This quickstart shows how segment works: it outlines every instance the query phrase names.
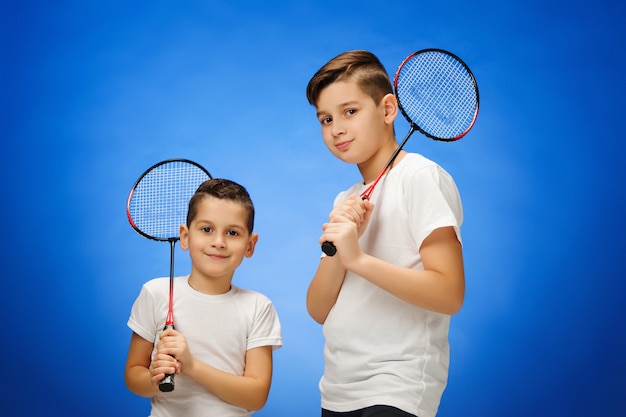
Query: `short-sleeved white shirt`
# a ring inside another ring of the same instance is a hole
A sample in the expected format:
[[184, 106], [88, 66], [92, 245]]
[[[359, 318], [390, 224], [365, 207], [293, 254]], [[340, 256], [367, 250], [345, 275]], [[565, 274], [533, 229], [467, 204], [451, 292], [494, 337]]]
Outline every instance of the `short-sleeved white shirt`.
[[[174, 278], [174, 312], [175, 329], [185, 335], [191, 351], [198, 359], [218, 369], [236, 375], [244, 375], [246, 350], [262, 346], [271, 346], [276, 349], [282, 346], [281, 326], [276, 312], [270, 300], [260, 293], [232, 286], [229, 292], [219, 295], [207, 295], [194, 290], [188, 283], [188, 276]], [[151, 417], [200, 416], [242, 417], [251, 415], [250, 411], [224, 402], [184, 374], [175, 375], [175, 391], [162, 393], [152, 398]], [[145, 283], [132, 307], [128, 325], [135, 333], [156, 345], [163, 330], [169, 302], [169, 278], [157, 278]]]
[[[414, 306], [392, 295], [353, 273], [348, 272], [335, 305], [330, 312], [323, 327], [326, 344], [324, 348], [325, 368], [320, 383], [323, 408], [339, 412], [351, 411], [374, 405], [390, 405], [420, 417], [434, 417], [447, 382], [449, 359], [448, 333], [450, 317]], [[406, 268], [423, 269], [419, 249], [425, 238], [437, 228], [453, 226], [460, 241], [460, 227], [463, 220], [461, 200], [456, 186], [451, 176], [435, 163], [418, 154], [408, 153], [378, 184], [371, 199], [375, 206], [370, 223], [359, 241], [365, 253]], [[337, 195], [335, 205], [351, 194], [359, 194], [367, 187], [360, 183]]]

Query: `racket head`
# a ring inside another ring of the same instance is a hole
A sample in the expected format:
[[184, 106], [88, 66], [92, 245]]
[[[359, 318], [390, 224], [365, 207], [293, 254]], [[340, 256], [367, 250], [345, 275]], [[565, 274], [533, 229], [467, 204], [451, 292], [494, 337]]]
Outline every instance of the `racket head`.
[[412, 127], [431, 139], [448, 142], [455, 141], [466, 135], [473, 126], [477, 118], [479, 106], [479, 93], [475, 78], [469, 67], [457, 56], [443, 49], [429, 48], [412, 53], [399, 65], [394, 78], [394, 90], [402, 114]]
[[203, 182], [212, 178], [209, 172], [198, 163], [185, 159], [170, 159], [159, 162], [147, 169], [137, 180], [130, 191], [126, 207], [127, 215], [130, 225], [141, 235], [152, 240], [176, 242], [179, 238], [180, 226], [186, 222], [189, 201], [197, 189]]

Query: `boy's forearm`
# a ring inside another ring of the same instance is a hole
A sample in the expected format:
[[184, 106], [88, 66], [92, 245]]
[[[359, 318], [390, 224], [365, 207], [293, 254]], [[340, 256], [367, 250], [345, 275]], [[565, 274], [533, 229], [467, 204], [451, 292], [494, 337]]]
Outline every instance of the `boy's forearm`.
[[147, 368], [140, 366], [136, 366], [127, 370], [125, 376], [125, 382], [128, 389], [135, 394], [143, 397], [150, 398], [156, 395], [160, 392], [157, 388], [152, 385], [150, 372]]
[[453, 227], [449, 226], [436, 229], [424, 240], [419, 251], [424, 269], [420, 270], [402, 267], [385, 261], [357, 250], [343, 260], [344, 266], [351, 271], [391, 294], [411, 304], [434, 312], [451, 315], [456, 314], [460, 309], [464, 300], [465, 284], [462, 248]]
[[306, 303], [309, 314], [314, 320], [320, 324], [324, 323], [328, 314], [334, 305], [336, 301], [345, 276], [345, 270], [341, 265], [337, 258], [325, 257], [320, 260], [320, 264], [316, 273], [309, 286], [307, 293]]
[[426, 270], [416, 270], [399, 267], [368, 255], [364, 255], [361, 260], [353, 265], [353, 272], [393, 295], [413, 305], [432, 311], [444, 314], [452, 315], [457, 313], [462, 305], [464, 294], [464, 281], [461, 270], [460, 276], [445, 275], [438, 271]]
[[225, 402], [241, 407], [247, 410], [255, 411], [259, 410], [265, 405], [269, 393], [270, 381], [256, 378], [234, 375], [217, 369], [207, 364], [198, 361], [191, 370], [185, 372], [186, 374]]

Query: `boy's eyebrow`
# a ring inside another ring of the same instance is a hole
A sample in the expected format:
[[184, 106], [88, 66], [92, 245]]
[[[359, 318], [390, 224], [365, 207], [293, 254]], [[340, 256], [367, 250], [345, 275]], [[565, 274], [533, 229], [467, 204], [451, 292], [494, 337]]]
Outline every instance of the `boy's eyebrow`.
[[317, 118], [318, 117], [327, 113], [328, 112], [322, 111], [317, 111], [316, 114]]
[[[357, 100], [348, 100], [350, 101], [343, 102], [337, 105], [336, 107], [338, 108], [342, 108], [350, 106], [359, 104], [359, 101]], [[329, 112], [327, 112], [323, 110], [320, 110], [316, 112], [317, 117], [318, 116], [328, 113]]]
[[[207, 219], [197, 218], [196, 223], [200, 226], [208, 225], [215, 226], [216, 222]], [[232, 223], [234, 224], [229, 224], [225, 225], [225, 228], [229, 229], [238, 228], [242, 229], [246, 229], [246, 225], [244, 224]]]

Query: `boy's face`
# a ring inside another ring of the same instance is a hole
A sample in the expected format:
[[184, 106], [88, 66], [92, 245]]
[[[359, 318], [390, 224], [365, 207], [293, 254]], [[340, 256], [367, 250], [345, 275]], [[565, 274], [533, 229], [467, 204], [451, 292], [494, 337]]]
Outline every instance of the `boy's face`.
[[322, 90], [316, 105], [318, 119], [321, 123], [323, 139], [329, 150], [338, 158], [345, 162], [353, 164], [364, 164], [376, 157], [383, 144], [391, 139], [395, 142], [393, 135], [393, 117], [388, 117], [383, 99], [377, 106], [371, 97], [362, 91], [356, 83], [351, 81], [340, 81], [331, 84]]
[[212, 197], [205, 197], [198, 203], [196, 216], [188, 228], [185, 224], [180, 227], [181, 248], [189, 250], [192, 263], [192, 278], [218, 280], [229, 285], [235, 270], [241, 263], [244, 257], [252, 256], [258, 237], [256, 233], [249, 233], [247, 227], [247, 219], [248, 213], [241, 204], [228, 200], [223, 200]]

